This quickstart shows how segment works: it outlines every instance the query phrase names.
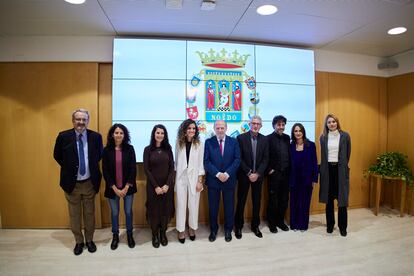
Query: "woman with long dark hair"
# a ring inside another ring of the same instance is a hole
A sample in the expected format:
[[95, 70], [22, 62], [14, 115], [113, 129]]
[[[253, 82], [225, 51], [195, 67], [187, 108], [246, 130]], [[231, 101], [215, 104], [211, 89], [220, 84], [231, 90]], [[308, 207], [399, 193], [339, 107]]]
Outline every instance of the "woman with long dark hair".
[[176, 228], [178, 232], [178, 239], [181, 243], [185, 243], [185, 230], [187, 207], [189, 212], [188, 221], [189, 229], [188, 229], [190, 240], [194, 241], [196, 236], [195, 231], [198, 227], [198, 218], [200, 193], [203, 189], [204, 164], [203, 166], [204, 146], [200, 140], [198, 128], [195, 122], [191, 119], [187, 119], [181, 123], [178, 132], [175, 153], [176, 151], [176, 179], [175, 183], [176, 197]]
[[318, 180], [318, 172], [316, 150], [315, 143], [307, 139], [305, 129], [303, 125], [299, 123], [293, 125], [291, 132], [291, 163], [290, 186], [290, 228], [295, 231], [297, 230], [304, 231], [308, 230], [309, 218], [309, 212], [313, 188]]
[[133, 236], [133, 219], [132, 208], [134, 193], [137, 193], [136, 180], [136, 161], [134, 148], [130, 143], [130, 137], [128, 129], [123, 124], [115, 124], [108, 130], [107, 144], [103, 151], [102, 165], [104, 178], [106, 183], [105, 195], [109, 200], [111, 211], [112, 230], [113, 236], [110, 249], [114, 250], [118, 247], [119, 239], [119, 203], [122, 197], [124, 201], [124, 209], [126, 221], [127, 237], [128, 246], [132, 248], [136, 245]]
[[349, 163], [351, 151], [351, 142], [350, 135], [346, 132], [342, 130], [338, 118], [332, 114], [328, 114], [324, 122], [323, 133], [320, 138], [321, 152], [320, 177], [320, 188], [319, 201], [326, 204], [327, 233], [333, 233], [335, 223], [334, 210], [334, 200], [337, 199], [338, 205], [338, 225], [341, 236], [347, 236], [347, 210], [349, 194]]
[[174, 213], [174, 161], [171, 147], [169, 143], [167, 130], [164, 125], [159, 124], [154, 126], [151, 135], [150, 145], [145, 148], [143, 158], [144, 164], [144, 168], [147, 178], [147, 200], [146, 204], [147, 210], [147, 218], [152, 230], [152, 245], [157, 249], [161, 245], [166, 246], [168, 243], [166, 232], [168, 224]]

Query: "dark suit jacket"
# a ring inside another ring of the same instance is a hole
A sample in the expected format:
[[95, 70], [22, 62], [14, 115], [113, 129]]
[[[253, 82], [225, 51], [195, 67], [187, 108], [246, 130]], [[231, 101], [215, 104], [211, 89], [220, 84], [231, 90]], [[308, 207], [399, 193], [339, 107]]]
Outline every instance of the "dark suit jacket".
[[[65, 192], [70, 193], [72, 192], [76, 183], [79, 163], [75, 129], [70, 129], [60, 132], [57, 137], [54, 149], [54, 159], [57, 161], [61, 168], [60, 175], [60, 185]], [[89, 169], [91, 176], [91, 181], [97, 194], [99, 190], [102, 175], [100, 171], [99, 164], [101, 157], [103, 147], [101, 134], [87, 129]]]
[[[253, 157], [252, 148], [251, 135], [250, 131], [239, 135], [237, 138], [240, 147], [241, 157], [241, 163], [238, 172], [238, 176], [241, 177], [243, 176], [246, 177], [250, 171], [253, 172]], [[256, 172], [260, 175], [260, 179], [262, 179], [264, 175], [268, 165], [269, 157], [269, 147], [267, 139], [265, 136], [259, 133], [257, 138], [256, 159]]]
[[[128, 190], [127, 195], [129, 195], [137, 192], [136, 181], [136, 158], [134, 149], [132, 145], [126, 145], [122, 147], [122, 189], [128, 183], [132, 185]], [[113, 148], [105, 147], [103, 151], [102, 160], [102, 166], [103, 174], [106, 184], [105, 193], [105, 197], [110, 198], [115, 198], [115, 193], [112, 188], [113, 185], [116, 185], [116, 172], [115, 149]]]
[[[289, 173], [290, 171], [291, 160], [290, 145], [290, 137], [286, 134], [283, 133], [281, 137], [275, 132], [270, 133], [267, 137], [269, 145], [269, 161], [267, 173], [273, 169], [277, 173], [281, 172], [285, 172]], [[282, 155], [280, 147], [278, 142], [282, 142], [288, 151], [286, 156]], [[282, 166], [282, 160], [284, 165]]]
[[[206, 185], [213, 188], [228, 189], [234, 189], [236, 182], [236, 173], [238, 168], [240, 164], [240, 151], [239, 146], [237, 140], [229, 136], [226, 136], [225, 141], [224, 152], [223, 157], [221, 154], [218, 141], [216, 136], [213, 136], [205, 141], [204, 162], [204, 166], [206, 173]], [[228, 180], [223, 184], [215, 175], [219, 172], [227, 172], [230, 176]]]
[[290, 183], [290, 187], [293, 187], [297, 185], [302, 186], [312, 186], [312, 182], [318, 183], [318, 168], [316, 150], [315, 143], [308, 141], [308, 145], [304, 144], [303, 155], [303, 159], [304, 165], [303, 169], [301, 173], [302, 175], [302, 179], [303, 183], [298, 183], [300, 180], [296, 174], [297, 169], [299, 160], [296, 156], [296, 144], [292, 142], [291, 145], [291, 166]]

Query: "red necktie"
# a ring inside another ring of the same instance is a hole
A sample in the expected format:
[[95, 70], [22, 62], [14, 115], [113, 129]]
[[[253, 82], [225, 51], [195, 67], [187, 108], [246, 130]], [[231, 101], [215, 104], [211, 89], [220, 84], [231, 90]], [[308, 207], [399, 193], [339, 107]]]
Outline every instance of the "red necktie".
[[223, 157], [223, 141], [224, 140], [220, 139], [220, 143], [219, 144], [221, 154]]

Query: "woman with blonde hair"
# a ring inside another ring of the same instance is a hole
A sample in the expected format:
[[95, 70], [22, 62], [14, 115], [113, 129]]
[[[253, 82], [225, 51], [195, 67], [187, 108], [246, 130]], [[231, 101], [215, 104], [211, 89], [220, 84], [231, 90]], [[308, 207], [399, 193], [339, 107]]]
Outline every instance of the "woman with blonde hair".
[[205, 173], [203, 164], [204, 148], [203, 143], [200, 141], [198, 128], [195, 122], [191, 119], [187, 119], [181, 123], [178, 132], [175, 153], [176, 151], [176, 179], [175, 183], [176, 193], [176, 228], [178, 232], [178, 239], [181, 243], [185, 242], [186, 210], [188, 207], [189, 213], [188, 220], [190, 240], [194, 241], [196, 236], [195, 233], [198, 227], [198, 219], [200, 192], [203, 190], [203, 176]]
[[338, 225], [341, 236], [347, 236], [347, 210], [349, 194], [349, 162], [351, 151], [351, 142], [350, 135], [342, 130], [338, 118], [332, 114], [328, 114], [324, 122], [323, 133], [320, 138], [321, 153], [320, 176], [320, 188], [319, 201], [326, 204], [327, 233], [333, 233], [335, 223], [334, 210], [334, 200], [337, 199], [338, 205]]

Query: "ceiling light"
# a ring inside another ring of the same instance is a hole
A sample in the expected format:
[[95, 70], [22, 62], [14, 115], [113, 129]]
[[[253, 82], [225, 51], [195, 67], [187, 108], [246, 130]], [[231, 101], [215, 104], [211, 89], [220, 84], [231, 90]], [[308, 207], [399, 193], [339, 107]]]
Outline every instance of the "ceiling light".
[[201, 10], [206, 11], [210, 11], [215, 9], [216, 5], [215, 0], [203, 0], [201, 4]]
[[278, 10], [276, 6], [272, 5], [263, 5], [259, 7], [258, 6], [257, 10], [256, 10], [258, 14], [263, 15], [270, 15], [276, 13]]
[[395, 27], [397, 28], [393, 28], [387, 31], [389, 32], [386, 32], [390, 35], [396, 35], [401, 34], [407, 31], [407, 28], [403, 27]]
[[86, 1], [84, 0], [64, 0], [67, 2], [73, 4], [82, 4]]

